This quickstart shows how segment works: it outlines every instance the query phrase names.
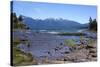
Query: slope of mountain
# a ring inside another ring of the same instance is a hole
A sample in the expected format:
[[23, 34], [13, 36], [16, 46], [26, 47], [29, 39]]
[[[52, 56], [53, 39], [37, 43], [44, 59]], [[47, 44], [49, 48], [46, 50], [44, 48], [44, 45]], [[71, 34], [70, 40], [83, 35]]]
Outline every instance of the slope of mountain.
[[29, 17], [23, 16], [23, 23], [27, 25], [30, 29], [37, 30], [66, 30], [70, 29], [68, 30], [81, 29], [87, 27], [87, 25], [81, 24], [77, 22], [69, 20], [61, 19], [56, 19], [50, 18], [42, 20], [40, 19], [34, 19]]

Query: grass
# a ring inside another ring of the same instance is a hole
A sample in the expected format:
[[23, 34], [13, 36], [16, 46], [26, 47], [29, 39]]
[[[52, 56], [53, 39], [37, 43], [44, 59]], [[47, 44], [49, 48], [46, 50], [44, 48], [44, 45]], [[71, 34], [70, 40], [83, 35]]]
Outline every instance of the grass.
[[[71, 47], [75, 47], [77, 44], [74, 43], [76, 42], [72, 39], [66, 39], [64, 42], [65, 45]], [[89, 45], [94, 43], [95, 41], [92, 39], [90, 39], [86, 41], [87, 42], [83, 44], [87, 45], [85, 44]], [[84, 36], [80, 36], [80, 41], [81, 43], [85, 42], [85, 40]]]
[[70, 39], [68, 39], [64, 41], [64, 44], [67, 46], [72, 47], [76, 46], [74, 40]]

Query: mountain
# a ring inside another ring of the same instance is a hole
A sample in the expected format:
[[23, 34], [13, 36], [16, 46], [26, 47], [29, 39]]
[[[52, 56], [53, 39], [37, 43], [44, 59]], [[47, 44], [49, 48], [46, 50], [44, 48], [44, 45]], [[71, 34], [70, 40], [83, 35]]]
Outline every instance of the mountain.
[[27, 25], [30, 29], [37, 30], [69, 30], [67, 29], [72, 30], [79, 29], [87, 27], [87, 25], [81, 24], [75, 21], [68, 20], [62, 19], [58, 19], [48, 18], [43, 20], [41, 19], [34, 19], [29, 17], [23, 16], [23, 23]]

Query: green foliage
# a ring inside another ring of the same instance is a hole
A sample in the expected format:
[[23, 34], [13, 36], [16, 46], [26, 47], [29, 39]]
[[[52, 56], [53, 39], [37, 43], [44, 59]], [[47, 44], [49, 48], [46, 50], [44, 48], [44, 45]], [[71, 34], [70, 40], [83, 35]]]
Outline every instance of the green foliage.
[[23, 52], [18, 49], [13, 47], [13, 63], [12, 61], [13, 66], [23, 65], [28, 64], [26, 65], [31, 64], [32, 64], [32, 59], [33, 61], [32, 55], [28, 53], [27, 54]]
[[89, 21], [91, 24], [92, 22], [92, 18], [90, 16]]
[[20, 20], [18, 21], [22, 21], [23, 19], [21, 14], [18, 19]]
[[11, 13], [11, 20], [13, 25], [13, 29], [26, 29], [26, 24], [25, 26], [22, 22], [22, 16], [19, 16], [19, 18], [17, 18], [16, 13]]
[[89, 21], [89, 30], [97, 31], [97, 23], [96, 19], [92, 20], [91, 16], [90, 18]]
[[81, 42], [84, 41], [84, 36], [80, 36], [80, 40]]
[[18, 39], [15, 39], [14, 37], [13, 41], [12, 46], [13, 44], [12, 48], [13, 48], [12, 52], [13, 50], [13, 56], [12, 54], [13, 58], [13, 63], [12, 61], [13, 66], [26, 65], [35, 64], [37, 64], [32, 62], [33, 60], [33, 58], [31, 54], [29, 53], [25, 53], [19, 49], [15, 47], [21, 43], [25, 43], [24, 42], [28, 43], [28, 41], [27, 40], [23, 41], [22, 41]]
[[64, 44], [67, 46], [72, 47], [76, 46], [74, 40], [72, 39], [68, 39], [64, 41]]
[[22, 42], [18, 39], [13, 39], [12, 43], [14, 47], [15, 46], [16, 46]]

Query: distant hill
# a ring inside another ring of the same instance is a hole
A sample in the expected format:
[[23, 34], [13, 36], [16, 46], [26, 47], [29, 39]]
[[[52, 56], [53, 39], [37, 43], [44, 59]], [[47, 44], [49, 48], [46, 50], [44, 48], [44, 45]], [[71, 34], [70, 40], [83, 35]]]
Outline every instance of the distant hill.
[[56, 30], [61, 30], [68, 29], [70, 30], [75, 29], [79, 29], [86, 28], [89, 26], [85, 24], [81, 24], [75, 21], [68, 20], [62, 19], [56, 19], [50, 18], [42, 20], [40, 19], [34, 19], [29, 17], [23, 16], [23, 23], [27, 25], [30, 29], [39, 30], [53, 30], [51, 29]]

